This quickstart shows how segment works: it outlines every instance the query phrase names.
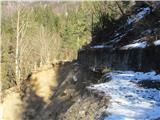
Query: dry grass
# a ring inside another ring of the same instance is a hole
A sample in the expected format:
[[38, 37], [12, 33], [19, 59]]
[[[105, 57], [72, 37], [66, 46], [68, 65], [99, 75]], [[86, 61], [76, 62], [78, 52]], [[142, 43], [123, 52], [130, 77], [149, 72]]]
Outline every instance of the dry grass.
[[1, 115], [1, 120], [21, 120], [21, 116], [23, 111], [23, 107], [21, 106], [23, 106], [22, 102], [20, 98], [20, 94], [17, 92], [13, 91], [12, 87], [11, 89], [7, 90], [4, 97], [2, 102], [0, 103], [1, 113], [2, 117]]
[[52, 94], [53, 90], [52, 89], [56, 87], [57, 87], [58, 83], [56, 79], [56, 73], [53, 69], [49, 69], [47, 70], [35, 73], [33, 73], [31, 77], [31, 81], [30, 81], [33, 88], [33, 90], [36, 94], [37, 96], [42, 97], [45, 102], [48, 102], [49, 99], [53, 93]]
[[[13, 87], [7, 90], [0, 94], [3, 99], [2, 98], [0, 105], [0, 119], [3, 120], [21, 120], [23, 118], [23, 114], [25, 106], [26, 103], [21, 99], [20, 92], [17, 88], [18, 87]], [[52, 89], [58, 85], [57, 81], [56, 80], [56, 74], [52, 67], [51, 69], [43, 70], [32, 74], [30, 81], [32, 88], [36, 95], [44, 99], [42, 100], [47, 103], [48, 101], [49, 103], [49, 99], [52, 95], [53, 90]]]

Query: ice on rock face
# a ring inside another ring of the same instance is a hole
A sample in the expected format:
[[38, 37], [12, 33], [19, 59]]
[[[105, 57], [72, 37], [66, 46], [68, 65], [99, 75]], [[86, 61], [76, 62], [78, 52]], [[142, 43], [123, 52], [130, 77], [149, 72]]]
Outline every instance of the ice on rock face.
[[106, 110], [107, 113], [109, 113], [109, 116], [105, 117], [104, 120], [150, 120], [155, 119], [160, 117], [160, 90], [154, 89], [147, 89], [140, 87], [139, 88], [135, 82], [137, 82], [143, 80], [155, 80], [160, 81], [160, 75], [153, 71], [145, 73], [141, 72], [127, 71], [113, 71], [108, 73], [104, 76], [112, 78], [111, 79], [111, 81], [104, 83], [99, 84], [90, 86], [87, 88], [89, 89], [102, 92], [107, 96], [111, 96], [111, 98], [109, 106]]

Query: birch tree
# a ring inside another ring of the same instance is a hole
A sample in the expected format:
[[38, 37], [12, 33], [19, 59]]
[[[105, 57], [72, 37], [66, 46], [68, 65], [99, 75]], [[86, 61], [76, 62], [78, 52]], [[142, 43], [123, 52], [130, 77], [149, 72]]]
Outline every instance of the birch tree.
[[22, 59], [27, 47], [28, 46], [27, 41], [24, 41], [24, 37], [26, 34], [28, 23], [28, 14], [27, 16], [25, 12], [24, 14], [24, 8], [22, 8], [22, 4], [21, 3], [17, 3], [17, 10], [16, 25], [16, 45], [15, 60], [15, 72], [16, 84], [19, 85], [20, 85], [21, 74], [21, 70], [22, 66], [21, 67], [22, 61]]

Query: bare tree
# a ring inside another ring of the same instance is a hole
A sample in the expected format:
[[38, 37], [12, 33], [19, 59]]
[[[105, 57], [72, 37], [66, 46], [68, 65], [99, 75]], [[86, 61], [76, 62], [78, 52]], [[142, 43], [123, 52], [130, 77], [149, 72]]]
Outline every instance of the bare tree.
[[116, 4], [121, 12], [122, 15], [126, 15], [125, 14], [123, 10], [122, 7], [118, 1], [114, 1], [116, 2]]
[[22, 66], [21, 67], [22, 61], [22, 59], [27, 47], [28, 46], [27, 41], [24, 41], [24, 37], [26, 33], [27, 29], [28, 21], [28, 16], [23, 15], [26, 14], [22, 11], [24, 11], [22, 7], [21, 6], [22, 4], [21, 3], [17, 3], [17, 11], [16, 26], [16, 48], [15, 63], [15, 72], [16, 84], [19, 85], [20, 85], [21, 74], [21, 70]]
[[15, 65], [15, 76], [17, 83], [18, 85], [20, 80], [20, 75], [19, 62], [19, 42], [20, 32], [19, 34], [20, 28], [20, 10], [18, 7], [17, 12], [17, 19], [16, 32], [16, 52]]
[[55, 59], [56, 57], [58, 52], [56, 51], [59, 51], [60, 47], [60, 38], [58, 34], [50, 33], [52, 32], [47, 32], [47, 30], [41, 25], [39, 29], [38, 39], [37, 39], [36, 43], [37, 43], [35, 47], [38, 47], [36, 51], [38, 50], [40, 58], [40, 65], [44, 65], [45, 63], [45, 65], [51, 62], [51, 60], [52, 60], [54, 59], [50, 57], [54, 56]]

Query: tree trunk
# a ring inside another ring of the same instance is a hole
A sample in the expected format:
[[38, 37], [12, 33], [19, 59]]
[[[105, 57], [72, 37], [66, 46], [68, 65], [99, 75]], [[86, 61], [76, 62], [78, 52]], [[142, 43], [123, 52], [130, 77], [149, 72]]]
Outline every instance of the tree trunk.
[[16, 53], [15, 66], [15, 70], [16, 84], [19, 85], [20, 83], [20, 77], [19, 64], [19, 37], [20, 35], [19, 30], [20, 22], [19, 24], [20, 20], [19, 21], [20, 17], [20, 12], [18, 9], [17, 16], [17, 20], [16, 33]]
[[121, 12], [122, 15], [126, 15], [125, 14], [120, 5], [116, 0], [116, 3], [118, 7]]

